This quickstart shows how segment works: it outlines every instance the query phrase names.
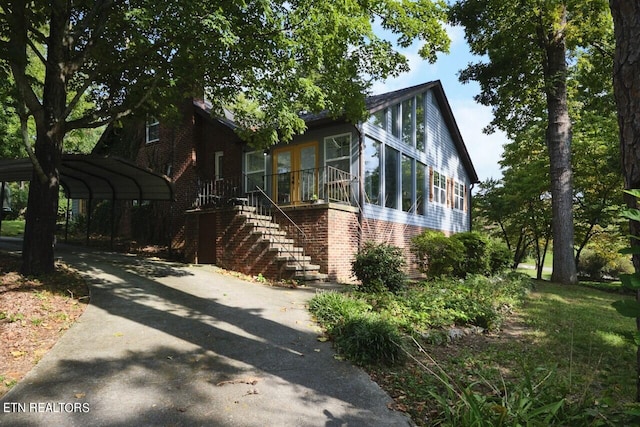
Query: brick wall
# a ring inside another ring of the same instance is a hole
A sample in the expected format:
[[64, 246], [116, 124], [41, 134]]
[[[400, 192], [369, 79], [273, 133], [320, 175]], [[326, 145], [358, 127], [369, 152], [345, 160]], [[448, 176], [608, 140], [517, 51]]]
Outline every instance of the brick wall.
[[[277, 278], [287, 278], [291, 273], [284, 270], [283, 264], [275, 261], [266, 244], [258, 241], [258, 236], [250, 234], [250, 229], [232, 208], [191, 211], [186, 216], [186, 229], [187, 243], [185, 247], [185, 257], [188, 262], [214, 263], [218, 266], [251, 275], [262, 274], [266, 277]], [[306, 255], [311, 256], [311, 263], [320, 265], [320, 271], [329, 275], [329, 280], [344, 283], [352, 283], [356, 280], [351, 271], [351, 264], [358, 250], [360, 230], [357, 211], [352, 208], [325, 204], [283, 209], [286, 213], [305, 233], [306, 240], [301, 240], [297, 234], [290, 233], [289, 237], [295, 240], [297, 246], [304, 247]], [[407, 271], [411, 277], [419, 277], [420, 273], [410, 250], [410, 242], [412, 237], [422, 232], [425, 228], [366, 218], [362, 228], [364, 241], [372, 241], [391, 244], [404, 249], [407, 261]], [[284, 224], [289, 222], [278, 217], [277, 222]]]
[[[161, 217], [170, 218], [167, 222], [168, 228], [159, 232], [167, 234], [167, 241], [171, 241], [173, 250], [180, 252], [186, 257], [192, 257], [194, 250], [186, 237], [185, 211], [191, 208], [197, 196], [199, 180], [204, 181], [211, 180], [221, 171], [215, 171], [215, 152], [224, 151], [224, 176], [241, 176], [242, 164], [242, 145], [234, 132], [210, 117], [204, 112], [199, 112], [189, 99], [181, 108], [182, 118], [179, 123], [168, 125], [160, 124], [160, 140], [149, 144], [142, 139], [136, 160], [137, 164], [151, 169], [159, 173], [168, 174], [174, 184], [175, 200], [172, 204], [158, 203], [157, 209]], [[144, 136], [144, 131], [138, 133]]]
[[363, 226], [363, 241], [373, 241], [379, 243], [386, 243], [403, 249], [406, 256], [407, 268], [407, 272], [410, 277], [418, 277], [422, 274], [419, 271], [414, 257], [410, 250], [411, 244], [411, 238], [423, 232], [427, 228], [373, 219], [365, 219]]

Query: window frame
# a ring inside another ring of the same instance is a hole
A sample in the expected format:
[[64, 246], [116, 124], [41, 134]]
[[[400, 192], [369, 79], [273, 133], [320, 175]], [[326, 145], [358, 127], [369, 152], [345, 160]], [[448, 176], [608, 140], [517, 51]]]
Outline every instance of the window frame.
[[[160, 125], [159, 120], [155, 117], [151, 116], [147, 118], [145, 125], [145, 143], [149, 144], [160, 141]], [[157, 129], [157, 137], [153, 139], [150, 138], [150, 131], [152, 128]]]
[[458, 181], [454, 181], [453, 188], [454, 186], [453, 197], [453, 208], [459, 210], [464, 211], [465, 207], [465, 200], [466, 196], [465, 185]]
[[[267, 157], [264, 152], [264, 150], [253, 150], [245, 153], [244, 162], [244, 177], [245, 191], [253, 191], [249, 189], [249, 175], [257, 174], [262, 172], [262, 182], [263, 190], [267, 191], [266, 190], [265, 179], [266, 175], [267, 163]], [[262, 169], [249, 170], [249, 163], [248, 159], [250, 155], [259, 155], [262, 159]]]
[[447, 203], [447, 196], [448, 190], [447, 185], [448, 181], [446, 176], [437, 170], [433, 170], [433, 177], [431, 187], [432, 185], [433, 202], [444, 205], [448, 204]]
[[[324, 166], [331, 166], [335, 167], [331, 163], [339, 162], [344, 160], [348, 160], [348, 170], [344, 171], [350, 174], [352, 165], [352, 148], [353, 138], [352, 133], [348, 132], [346, 133], [338, 134], [325, 137], [323, 141], [324, 145]], [[343, 137], [348, 137], [348, 155], [339, 157], [335, 157], [329, 158], [327, 153], [327, 149], [328, 141], [332, 139], [342, 138]]]

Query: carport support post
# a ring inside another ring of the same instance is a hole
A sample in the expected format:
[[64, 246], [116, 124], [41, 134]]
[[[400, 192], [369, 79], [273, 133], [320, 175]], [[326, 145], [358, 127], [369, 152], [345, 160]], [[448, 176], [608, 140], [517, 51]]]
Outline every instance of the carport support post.
[[65, 222], [65, 243], [67, 243], [68, 239], [68, 232], [70, 213], [70, 199], [71, 198], [67, 197], [67, 204]]
[[3, 215], [4, 209], [5, 188], [6, 183], [3, 181], [1, 186], [0, 195], [0, 231], [1, 233]]
[[114, 244], [115, 224], [115, 205], [116, 201], [114, 197], [112, 200], [111, 207], [111, 234], [110, 245], [110, 249], [113, 250]]
[[92, 198], [88, 198], [87, 215], [86, 235], [85, 246], [89, 246], [90, 227], [91, 223], [91, 216], [92, 208], [91, 210], [92, 204]]

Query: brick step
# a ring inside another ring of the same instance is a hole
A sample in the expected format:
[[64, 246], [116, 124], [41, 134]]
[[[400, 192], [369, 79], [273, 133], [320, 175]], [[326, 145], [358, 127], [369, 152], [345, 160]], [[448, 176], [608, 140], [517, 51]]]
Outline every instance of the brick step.
[[304, 262], [300, 263], [291, 261], [285, 265], [285, 269], [291, 271], [301, 272], [306, 271], [319, 271], [320, 267], [319, 265], [307, 263], [308, 262]]
[[295, 253], [281, 252], [276, 256], [276, 260], [281, 261], [285, 261], [297, 264], [301, 263], [305, 264], [311, 261], [311, 257], [309, 256], [302, 255], [302, 253]]
[[281, 245], [283, 244], [272, 243], [269, 248], [270, 253], [271, 252], [276, 252], [285, 254], [288, 253], [299, 254], [303, 254], [304, 252], [303, 248], [293, 246], [293, 244]]
[[271, 216], [248, 212], [242, 212], [238, 215], [245, 217], [248, 221], [263, 221], [271, 223], [273, 223], [273, 219]]
[[275, 244], [284, 246], [285, 248], [287, 245], [291, 245], [295, 244], [293, 239], [277, 237], [278, 236], [271, 236], [263, 234], [262, 233], [262, 237], [258, 240], [262, 242], [267, 242], [271, 244]]
[[285, 236], [288, 234], [283, 230], [272, 228], [265, 228], [261, 226], [258, 227], [254, 226], [254, 228], [251, 232], [251, 234], [259, 234], [267, 237], [270, 236]]
[[300, 272], [295, 274], [294, 279], [305, 282], [309, 283], [320, 282], [324, 282], [328, 280], [328, 275], [317, 271], [310, 271], [304, 272]]

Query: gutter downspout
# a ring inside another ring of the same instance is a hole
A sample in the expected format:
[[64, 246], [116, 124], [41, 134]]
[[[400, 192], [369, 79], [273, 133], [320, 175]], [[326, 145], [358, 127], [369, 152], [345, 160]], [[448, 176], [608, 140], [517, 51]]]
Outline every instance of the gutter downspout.
[[358, 133], [358, 203], [359, 207], [358, 216], [359, 229], [358, 248], [360, 250], [362, 249], [364, 237], [364, 215], [363, 211], [365, 200], [364, 170], [365, 167], [364, 162], [364, 135], [362, 123], [358, 122], [355, 127]]
[[472, 183], [469, 190], [469, 202], [468, 206], [469, 224], [469, 231], [473, 231], [473, 222], [472, 224], [473, 218], [473, 201], [472, 192], [474, 188], [475, 184], [476, 183]]

